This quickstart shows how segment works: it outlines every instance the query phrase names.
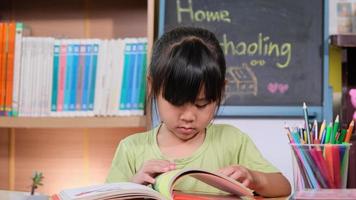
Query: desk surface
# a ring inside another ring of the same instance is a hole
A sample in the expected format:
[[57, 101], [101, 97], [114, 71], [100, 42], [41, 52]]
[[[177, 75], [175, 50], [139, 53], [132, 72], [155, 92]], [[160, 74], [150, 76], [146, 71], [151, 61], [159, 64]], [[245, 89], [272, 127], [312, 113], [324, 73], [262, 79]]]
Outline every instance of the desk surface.
[[[40, 195], [42, 196], [30, 196], [29, 192], [10, 191], [6, 190], [0, 190], [0, 200], [48, 200], [48, 196]], [[36, 198], [33, 198], [34, 197]]]
[[[40, 196], [43, 198], [33, 198], [29, 199], [29, 197], [30, 197], [28, 192], [10, 191], [4, 190], [0, 190], [0, 200], [41, 200], [48, 199], [48, 197], [46, 196]], [[283, 198], [265, 198], [263, 199], [274, 200], [286, 200], [289, 198], [285, 197], [281, 197]]]
[[28, 194], [27, 192], [23, 192], [13, 191], [0, 190], [0, 199], [3, 200], [22, 200], [26, 199], [27, 194]]

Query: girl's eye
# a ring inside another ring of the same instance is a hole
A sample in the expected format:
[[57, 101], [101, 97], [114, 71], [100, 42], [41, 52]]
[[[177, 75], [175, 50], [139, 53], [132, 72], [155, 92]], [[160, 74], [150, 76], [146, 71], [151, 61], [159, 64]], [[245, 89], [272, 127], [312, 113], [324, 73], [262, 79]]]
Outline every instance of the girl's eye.
[[209, 103], [206, 103], [202, 104], [195, 104], [195, 106], [199, 109], [205, 108]]

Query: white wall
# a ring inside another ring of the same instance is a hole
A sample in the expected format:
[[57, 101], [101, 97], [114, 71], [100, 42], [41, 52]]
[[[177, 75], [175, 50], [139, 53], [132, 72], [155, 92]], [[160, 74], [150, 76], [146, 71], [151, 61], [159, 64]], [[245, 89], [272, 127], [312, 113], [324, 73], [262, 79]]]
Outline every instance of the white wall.
[[291, 151], [289, 147], [289, 143], [288, 138], [286, 132], [284, 128], [286, 123], [289, 126], [298, 126], [304, 123], [302, 119], [235, 119], [231, 119], [217, 118], [214, 123], [222, 123], [229, 124], [233, 125], [241, 130], [250, 136], [266, 159], [267, 159], [283, 173], [288, 179], [293, 187], [292, 156]]

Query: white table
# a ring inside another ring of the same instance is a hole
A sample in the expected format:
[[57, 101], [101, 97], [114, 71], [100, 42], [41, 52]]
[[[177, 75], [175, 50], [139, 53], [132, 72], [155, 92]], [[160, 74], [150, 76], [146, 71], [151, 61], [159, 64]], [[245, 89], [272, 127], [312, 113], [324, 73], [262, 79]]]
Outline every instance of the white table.
[[50, 198], [47, 196], [41, 195], [37, 195], [33, 196], [29, 195], [29, 192], [10, 191], [8, 190], [0, 190], [0, 200], [47, 200]]

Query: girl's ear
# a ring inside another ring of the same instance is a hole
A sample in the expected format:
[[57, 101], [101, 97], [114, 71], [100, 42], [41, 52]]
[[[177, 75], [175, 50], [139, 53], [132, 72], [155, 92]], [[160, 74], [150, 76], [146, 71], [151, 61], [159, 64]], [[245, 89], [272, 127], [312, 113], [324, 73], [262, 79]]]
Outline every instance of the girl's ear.
[[147, 96], [150, 96], [151, 94], [152, 79], [151, 76], [148, 75], [146, 78], [147, 82]]

